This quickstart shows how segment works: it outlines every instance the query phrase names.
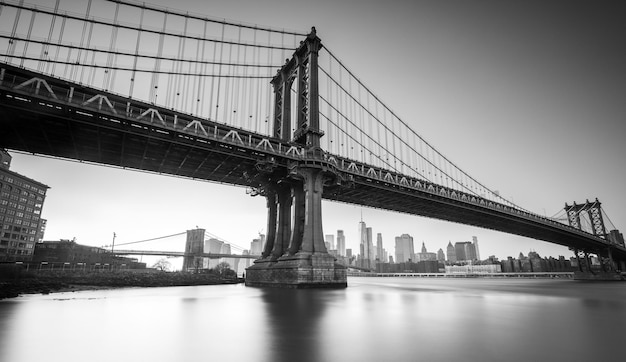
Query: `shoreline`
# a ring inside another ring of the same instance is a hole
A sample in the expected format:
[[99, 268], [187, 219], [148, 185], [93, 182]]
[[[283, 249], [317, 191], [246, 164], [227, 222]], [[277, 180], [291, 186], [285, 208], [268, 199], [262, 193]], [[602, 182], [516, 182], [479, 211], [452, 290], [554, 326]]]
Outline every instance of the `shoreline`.
[[0, 280], [0, 300], [14, 298], [28, 294], [44, 294], [93, 290], [115, 289], [131, 287], [140, 287], [144, 288], [155, 287], [182, 286], [207, 285], [236, 284], [244, 282], [242, 278], [222, 278], [209, 274], [196, 274], [172, 272], [157, 272], [155, 273], [102, 273], [74, 274], [63, 273], [42, 275], [34, 275], [7, 280]]

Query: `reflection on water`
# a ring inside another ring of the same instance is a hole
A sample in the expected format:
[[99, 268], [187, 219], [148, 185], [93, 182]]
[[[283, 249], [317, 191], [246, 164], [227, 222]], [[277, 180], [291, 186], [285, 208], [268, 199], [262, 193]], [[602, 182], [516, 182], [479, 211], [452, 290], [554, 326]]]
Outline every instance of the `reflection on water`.
[[250, 288], [240, 285], [129, 289], [26, 296], [12, 300], [0, 301], [0, 361], [334, 361], [464, 361], [613, 360], [621, 354], [621, 326], [626, 320], [626, 283], [584, 283], [554, 280], [424, 279], [398, 278], [351, 278], [347, 290], [293, 290]]

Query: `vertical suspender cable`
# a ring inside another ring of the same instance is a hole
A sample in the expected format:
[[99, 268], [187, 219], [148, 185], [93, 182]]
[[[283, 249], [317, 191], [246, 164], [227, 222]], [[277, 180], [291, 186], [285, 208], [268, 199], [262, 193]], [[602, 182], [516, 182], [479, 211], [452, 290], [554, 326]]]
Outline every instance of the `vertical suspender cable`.
[[114, 64], [116, 63], [117, 55], [112, 53], [114, 49], [117, 42], [118, 27], [117, 26], [118, 22], [119, 8], [119, 3], [116, 3], [114, 18], [112, 29], [112, 34], [110, 46], [109, 48], [111, 53], [109, 53], [106, 66], [105, 73], [106, 84], [104, 88], [105, 89], [113, 91], [114, 90], [115, 76]]
[[[84, 74], [85, 74], [87, 70], [88, 72], [87, 78], [89, 79], [91, 74], [95, 71], [95, 67], [81, 67], [81, 70], [79, 79], [79, 83], [82, 83]], [[89, 25], [89, 30], [88, 32], [86, 48], [88, 49], [90, 48], [90, 44], [92, 37], [94, 25], [95, 24], [91, 23]], [[88, 64], [88, 58], [90, 52], [92, 56], [92, 65], [94, 60], [95, 50], [91, 51], [86, 51], [82, 60], [83, 65], [84, 64]]]
[[[58, 45], [56, 49], [55, 57], [55, 61], [59, 59], [59, 54], [64, 34], [65, 25], [66, 23], [66, 19], [62, 17], [62, 20], [60, 32], [59, 36]], [[51, 73], [54, 74], [56, 69], [56, 63], [53, 63]]]
[[20, 0], [19, 5], [20, 5], [17, 9], [16, 13], [11, 34], [11, 38], [9, 39], [7, 51], [7, 55], [4, 60], [8, 63], [16, 48], [16, 45], [17, 41], [12, 39], [15, 39], [17, 29], [21, 15], [22, 6], [23, 4], [23, 0]]
[[30, 23], [27, 34], [27, 41], [25, 42], [22, 54], [22, 58], [20, 63], [20, 67], [23, 67], [25, 59], [27, 55], [27, 51], [29, 43], [30, 43], [30, 39], [34, 25], [35, 18], [37, 13], [36, 12], [32, 12], [31, 14], [31, 18]]
[[136, 72], [139, 55], [139, 48], [141, 39], [144, 14], [145, 9], [142, 6], [140, 16], [139, 28], [137, 32], [137, 37], [135, 51], [135, 55], [133, 58], [133, 67], [131, 75], [130, 82], [129, 97], [131, 98], [133, 97], [133, 93], [135, 82]]
[[218, 67], [218, 73], [217, 92], [215, 110], [215, 121], [218, 121], [219, 104], [220, 100], [221, 84], [222, 64], [223, 58], [224, 37], [225, 29], [225, 24], [222, 24], [222, 31], [221, 38], [222, 42], [220, 44], [220, 63]]
[[[92, 0], [88, 0], [85, 16], [85, 20], [83, 23], [83, 29], [81, 34], [80, 47], [84, 47], [84, 41], [89, 18], [90, 14], [91, 4], [92, 6]], [[71, 69], [70, 75], [70, 79], [76, 79], [76, 73], [77, 71], [76, 66], [72, 66]], [[78, 49], [76, 60], [77, 64], [80, 60], [81, 56], [81, 49]]]
[[155, 62], [154, 73], [153, 71], [150, 87], [150, 93], [149, 100], [155, 104], [157, 104], [159, 74], [162, 52], [163, 51], [164, 35], [166, 29], [168, 13], [167, 10], [164, 14], [162, 31], [159, 35], [159, 42], [157, 52], [157, 57]]
[[[46, 40], [46, 44], [42, 45], [40, 59], [44, 62], [40, 62], [37, 69], [39, 71], [43, 71], [44, 65], [48, 63], [46, 62], [50, 46], [54, 29], [59, 6], [60, 0], [56, 0], [54, 10], [52, 17], [48, 36]], [[0, 6], [0, 14], [1, 10], [2, 6]]]

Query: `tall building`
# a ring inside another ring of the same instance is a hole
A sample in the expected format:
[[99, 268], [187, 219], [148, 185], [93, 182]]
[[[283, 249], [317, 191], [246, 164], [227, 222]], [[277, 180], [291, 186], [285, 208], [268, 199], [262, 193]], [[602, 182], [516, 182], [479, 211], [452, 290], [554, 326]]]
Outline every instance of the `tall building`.
[[359, 223], [360, 251], [360, 257], [362, 261], [362, 267], [370, 268], [373, 264], [372, 262], [374, 259], [374, 250], [372, 240], [372, 228], [366, 226], [365, 222], [361, 221]]
[[476, 250], [472, 242], [467, 241], [465, 242], [455, 242], [455, 250], [457, 261], [472, 261], [477, 260]]
[[395, 238], [395, 262], [398, 263], [406, 262], [413, 259], [414, 255], [414, 248], [413, 239], [410, 235], [406, 234], [402, 234], [401, 236]]
[[329, 250], [335, 250], [334, 235], [330, 234], [326, 235], [325, 236], [325, 245], [328, 251]]
[[346, 256], [345, 239], [344, 231], [342, 230], [337, 230], [337, 249], [338, 255], [342, 256]]
[[476, 260], [481, 260], [480, 255], [478, 243], [477, 237], [476, 236], [472, 236], [475, 253], [476, 254], [475, 257]]
[[42, 209], [48, 187], [44, 184], [10, 170], [11, 156], [6, 150], [0, 148], [0, 261], [28, 261], [32, 260], [35, 244], [42, 241], [46, 222], [41, 216]]
[[265, 235], [263, 234], [259, 234], [259, 238], [256, 238], [252, 240], [250, 248], [250, 255], [261, 255], [265, 244]]
[[376, 252], [375, 258], [379, 260], [381, 262], [386, 262], [385, 258], [385, 254], [383, 244], [382, 235], [381, 233], [377, 233]]
[[443, 249], [440, 248], [437, 253], [437, 260], [441, 262], [445, 262], [445, 255]]
[[450, 240], [449, 243], [447, 247], [447, 253], [446, 251], [447, 257], [447, 261], [450, 263], [456, 263], [457, 261], [456, 251], [454, 246], [450, 243], [452, 242]]

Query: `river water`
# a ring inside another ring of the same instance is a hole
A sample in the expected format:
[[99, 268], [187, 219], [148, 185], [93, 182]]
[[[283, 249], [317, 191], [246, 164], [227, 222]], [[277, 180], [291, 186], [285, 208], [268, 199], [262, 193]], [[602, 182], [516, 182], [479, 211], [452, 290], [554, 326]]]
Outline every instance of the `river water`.
[[582, 361], [623, 360], [624, 352], [626, 312], [626, 282], [579, 282], [570, 280], [504, 279], [352, 278], [348, 279], [349, 288], [340, 290], [290, 290], [254, 288], [236, 285], [156, 288], [139, 288], [31, 295], [0, 301], [0, 361], [172, 361], [524, 361]]

